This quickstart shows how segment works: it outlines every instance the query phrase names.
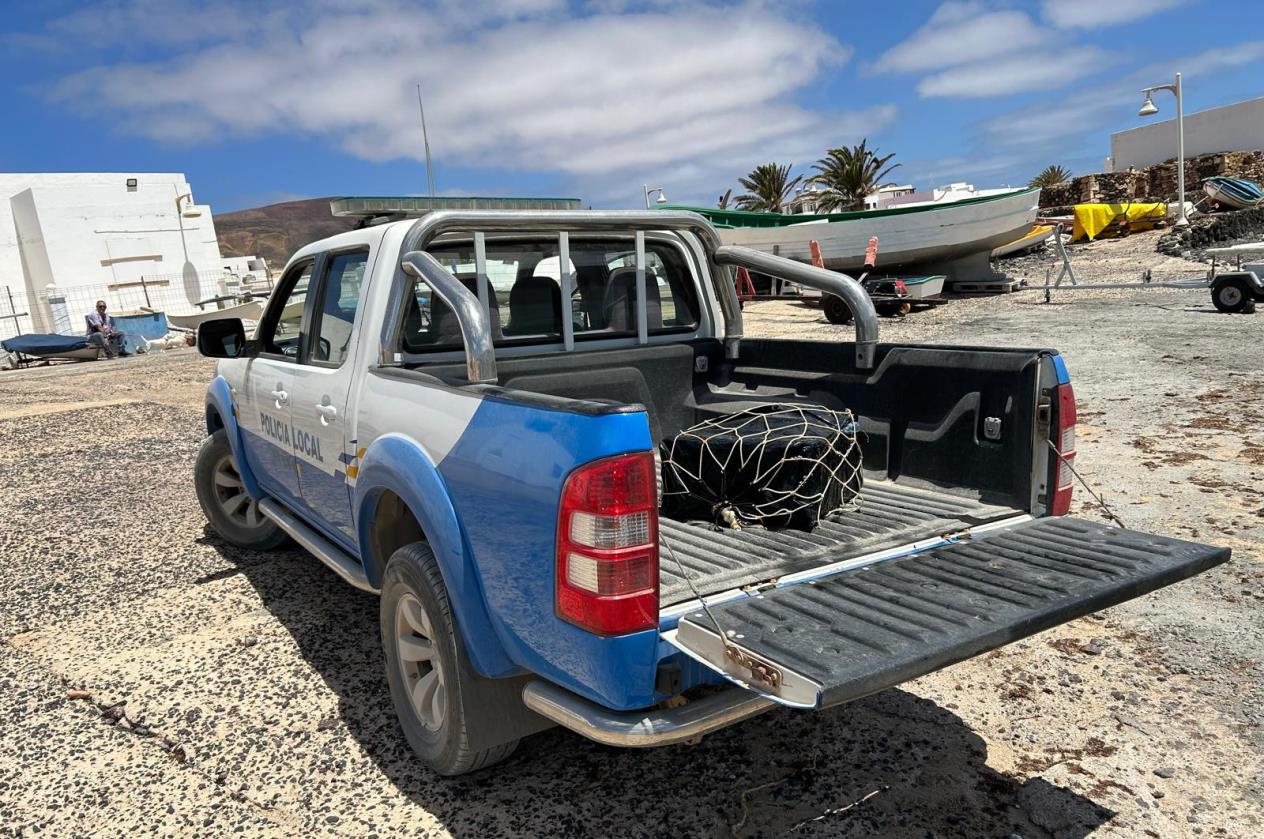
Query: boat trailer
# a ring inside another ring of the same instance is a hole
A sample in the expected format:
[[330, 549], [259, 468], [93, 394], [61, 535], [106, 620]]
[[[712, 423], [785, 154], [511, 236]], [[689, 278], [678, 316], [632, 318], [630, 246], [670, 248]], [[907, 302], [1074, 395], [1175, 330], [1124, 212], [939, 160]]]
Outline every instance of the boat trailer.
[[[1084, 291], [1159, 288], [1188, 289], [1209, 288], [1214, 308], [1225, 313], [1254, 313], [1256, 301], [1264, 301], [1264, 263], [1243, 264], [1242, 257], [1250, 255], [1264, 256], [1264, 241], [1206, 250], [1212, 257], [1212, 264], [1205, 277], [1170, 281], [1153, 281], [1149, 269], [1143, 271], [1141, 282], [1088, 284], [1080, 282], [1067, 252], [1063, 238], [1063, 227], [1059, 224], [1052, 239], [1062, 263], [1061, 270], [1051, 283], [1049, 272], [1043, 289], [1045, 303], [1051, 302], [1053, 291]], [[1221, 257], [1236, 257], [1234, 270], [1218, 270], [1217, 259]]]

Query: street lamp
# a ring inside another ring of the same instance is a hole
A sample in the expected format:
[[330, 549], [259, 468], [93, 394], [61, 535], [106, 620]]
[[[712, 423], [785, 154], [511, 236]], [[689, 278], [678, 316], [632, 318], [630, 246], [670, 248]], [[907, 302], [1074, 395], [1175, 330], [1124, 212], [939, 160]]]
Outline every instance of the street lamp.
[[[187, 193], [176, 196], [175, 203], [176, 212], [186, 218], [195, 218], [200, 217], [201, 211], [192, 201], [191, 193]], [[181, 203], [187, 199], [189, 205], [181, 212]]]
[[649, 196], [657, 191], [658, 195], [655, 201], [657, 204], [662, 205], [668, 203], [663, 192], [663, 188], [657, 187], [652, 188], [647, 185], [643, 185], [645, 208], [650, 210], [650, 200]]
[[1183, 115], [1183, 106], [1181, 74], [1177, 72], [1174, 83], [1149, 87], [1140, 91], [1146, 96], [1137, 116], [1146, 117], [1158, 113], [1158, 109], [1152, 101], [1152, 92], [1160, 90], [1172, 91], [1176, 99], [1176, 127], [1178, 138], [1177, 168], [1179, 213], [1174, 226], [1184, 227], [1189, 225], [1185, 207], [1185, 191]]

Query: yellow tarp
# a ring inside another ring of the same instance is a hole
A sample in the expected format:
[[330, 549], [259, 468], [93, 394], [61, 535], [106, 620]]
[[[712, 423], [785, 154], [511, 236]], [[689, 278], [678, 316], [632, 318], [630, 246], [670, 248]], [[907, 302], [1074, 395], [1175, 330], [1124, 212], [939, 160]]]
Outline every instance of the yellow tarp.
[[1086, 238], [1093, 239], [1119, 217], [1126, 217], [1132, 230], [1147, 229], [1166, 217], [1167, 208], [1165, 203], [1093, 203], [1075, 205], [1074, 213], [1073, 242]]

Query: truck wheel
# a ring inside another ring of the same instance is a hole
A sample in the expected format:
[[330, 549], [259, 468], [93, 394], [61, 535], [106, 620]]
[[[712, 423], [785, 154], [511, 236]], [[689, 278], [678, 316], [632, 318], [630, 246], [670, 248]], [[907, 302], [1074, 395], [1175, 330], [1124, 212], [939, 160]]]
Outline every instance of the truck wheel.
[[1224, 313], [1240, 313], [1245, 311], [1251, 301], [1251, 294], [1244, 279], [1238, 278], [1229, 278], [1217, 284], [1213, 289], [1212, 293], [1213, 303], [1216, 309]]
[[827, 320], [832, 324], [845, 325], [851, 322], [852, 314], [850, 309], [842, 298], [831, 294], [827, 294], [823, 296], [822, 307]]
[[259, 508], [257, 500], [248, 496], [241, 478], [225, 430], [221, 428], [205, 439], [199, 451], [195, 465], [195, 487], [197, 496], [205, 516], [219, 535], [235, 547], [254, 550], [270, 550], [283, 544], [289, 537], [274, 522], [266, 517]]
[[517, 740], [481, 751], [470, 748], [461, 680], [463, 658], [458, 651], [459, 642], [447, 592], [434, 554], [424, 542], [418, 542], [400, 548], [391, 556], [385, 570], [381, 593], [380, 626], [390, 692], [405, 737], [416, 754], [436, 772], [449, 777], [482, 769], [509, 756], [517, 746]]

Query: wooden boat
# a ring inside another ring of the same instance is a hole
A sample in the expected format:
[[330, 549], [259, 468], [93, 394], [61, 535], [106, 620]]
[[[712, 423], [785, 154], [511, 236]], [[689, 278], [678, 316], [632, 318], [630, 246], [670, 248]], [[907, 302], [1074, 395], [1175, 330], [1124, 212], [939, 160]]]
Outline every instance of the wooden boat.
[[1030, 188], [940, 204], [928, 204], [869, 211], [812, 215], [790, 215], [719, 210], [693, 207], [674, 207], [697, 211], [715, 223], [725, 244], [740, 245], [810, 263], [809, 241], [818, 240], [825, 268], [857, 274], [863, 269], [866, 248], [871, 236], [880, 237], [883, 269], [894, 273], [945, 274], [953, 282], [992, 278], [988, 260], [993, 249], [1013, 241], [1030, 230], [1038, 210], [1040, 189]]
[[183, 329], [192, 330], [202, 323], [211, 320], [226, 318], [239, 318], [243, 320], [258, 320], [262, 312], [262, 305], [257, 300], [220, 309], [212, 309], [199, 312], [194, 314], [180, 315], [167, 314], [167, 320], [170, 325]]
[[1041, 225], [1037, 224], [1023, 236], [1009, 243], [993, 249], [991, 253], [992, 259], [1017, 254], [1028, 250], [1047, 241], [1053, 234], [1055, 227], [1051, 225]]
[[1264, 192], [1258, 184], [1248, 179], [1216, 176], [1205, 179], [1203, 183], [1203, 190], [1208, 197], [1219, 204], [1236, 209], [1245, 209], [1257, 206], [1264, 202]]

